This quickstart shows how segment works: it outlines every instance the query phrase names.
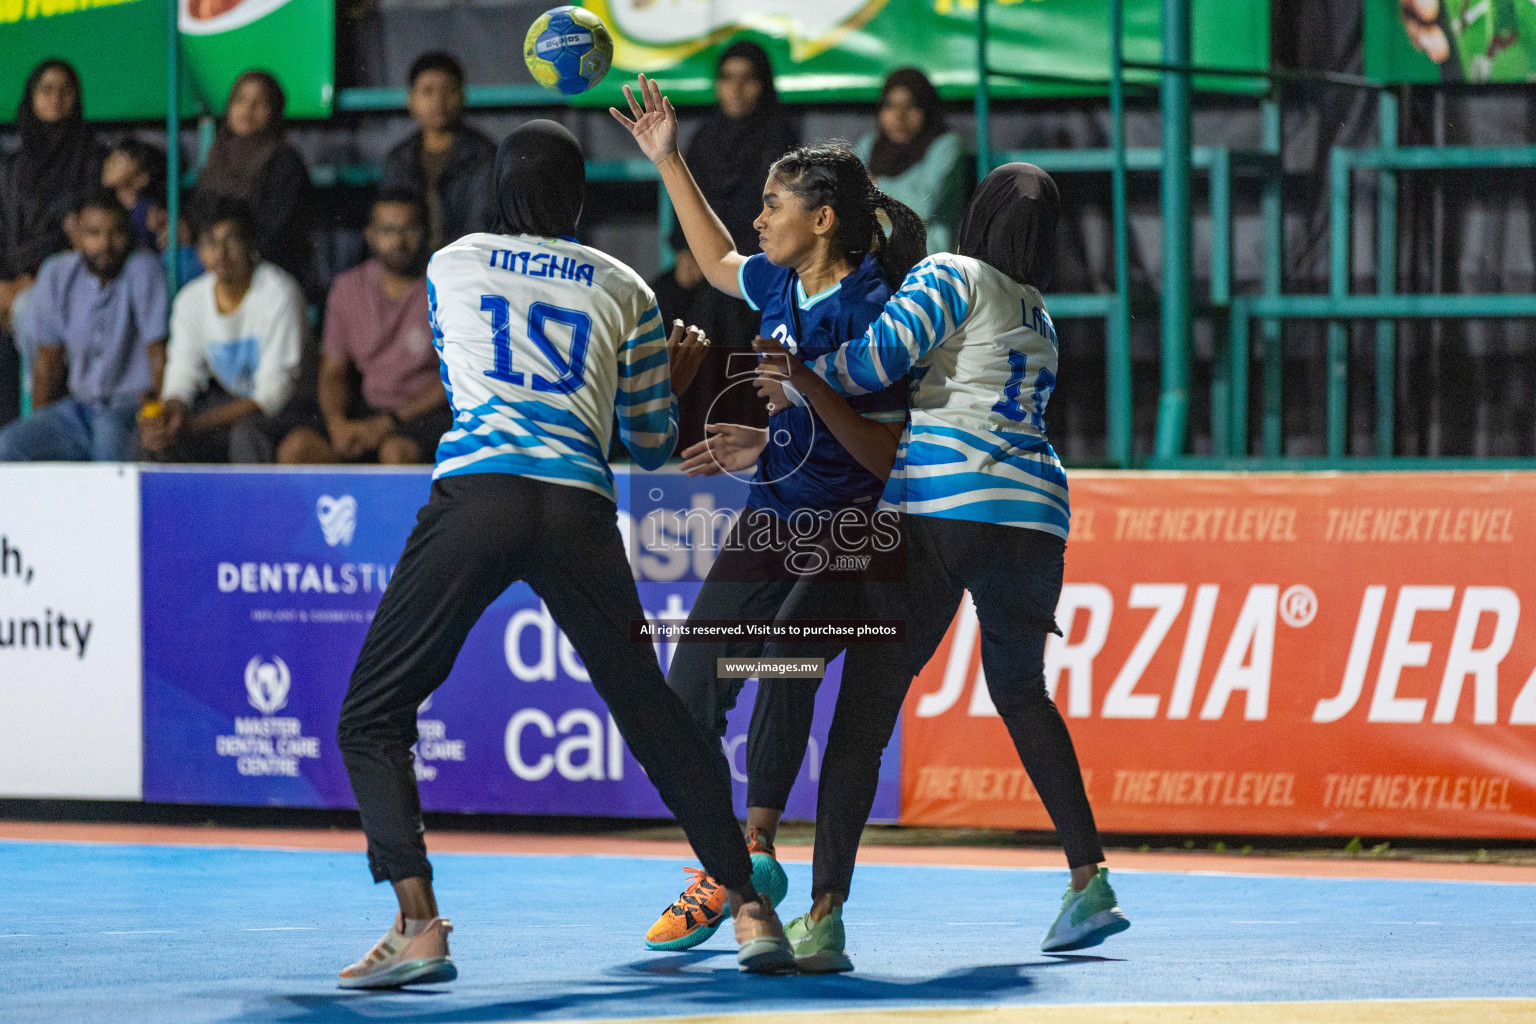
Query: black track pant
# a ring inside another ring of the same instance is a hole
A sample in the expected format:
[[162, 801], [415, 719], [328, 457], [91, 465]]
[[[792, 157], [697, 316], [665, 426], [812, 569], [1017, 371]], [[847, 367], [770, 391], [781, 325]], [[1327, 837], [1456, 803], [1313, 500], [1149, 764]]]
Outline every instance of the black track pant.
[[[866, 586], [859, 571], [834, 569], [831, 562], [851, 546], [834, 536], [827, 520], [798, 538], [791, 535], [788, 523], [767, 510], [746, 509], [738, 519], [696, 597], [688, 620], [761, 621], [861, 619]], [[718, 658], [743, 659], [763, 656], [834, 659], [844, 648], [842, 642], [767, 644], [759, 638], [677, 644], [666, 680], [714, 742], [715, 774], [730, 784], [731, 770], [719, 741], [727, 732], [727, 713], [734, 708], [746, 679], [722, 679], [717, 672]], [[803, 760], [812, 726], [816, 691], [815, 680], [796, 679], [777, 683], [771, 703], [761, 696], [768, 681], [762, 679], [747, 738], [748, 806], [783, 810]], [[861, 535], [849, 530], [857, 544]]]
[[894, 729], [910, 683], [935, 652], [969, 589], [977, 610], [982, 640], [982, 661], [991, 697], [1058, 833], [1071, 867], [1099, 863], [1104, 857], [1068, 728], [1044, 686], [1044, 650], [1062, 585], [1064, 541], [1040, 531], [926, 516], [906, 516], [906, 581], [897, 584], [870, 584], [867, 595], [874, 618], [906, 620], [906, 644], [850, 644], [839, 698], [820, 775], [812, 895], [849, 894], [859, 841], [874, 800], [882, 753]]
[[337, 736], [361, 814], [374, 881], [431, 877], [410, 748], [416, 740], [416, 709], [446, 678], [472, 626], [495, 598], [514, 582], [525, 580], [544, 601], [578, 653], [634, 755], [680, 823], [709, 874], [730, 889], [750, 881], [750, 860], [732, 809], [728, 780], [720, 780], [706, 739], [664, 681], [650, 643], [629, 641], [630, 624], [645, 620], [616, 523], [615, 504], [596, 493], [505, 474], [486, 473], [436, 480], [368, 632], [342, 708]]

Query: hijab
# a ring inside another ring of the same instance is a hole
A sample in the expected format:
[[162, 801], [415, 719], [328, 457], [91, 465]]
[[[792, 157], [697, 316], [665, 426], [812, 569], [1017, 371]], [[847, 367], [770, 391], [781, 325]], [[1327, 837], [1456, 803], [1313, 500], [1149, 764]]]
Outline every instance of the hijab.
[[230, 99], [247, 82], [256, 82], [266, 94], [271, 116], [264, 128], [245, 136], [238, 136], [228, 126], [227, 116], [221, 123], [198, 182], [198, 192], [210, 195], [226, 195], [244, 200], [254, 208], [259, 206], [262, 177], [268, 163], [285, 144], [283, 120], [286, 100], [281, 86], [271, 74], [258, 70], [241, 73], [231, 88]]
[[720, 56], [716, 72], [728, 59], [745, 58], [763, 89], [753, 110], [738, 118], [727, 117], [717, 106], [705, 118], [687, 146], [686, 159], [702, 191], [731, 234], [739, 251], [746, 255], [757, 251], [757, 234], [750, 226], [762, 207], [762, 189], [772, 163], [798, 143], [797, 135], [780, 101], [768, 55], [762, 47], [750, 41], [739, 41], [726, 48]]
[[576, 139], [565, 127], [551, 120], [529, 120], [507, 136], [496, 149], [492, 174], [494, 192], [490, 199], [493, 232], [503, 234], [523, 234], [541, 237], [573, 237], [583, 206], [585, 179], [584, 157]]
[[[21, 147], [17, 160], [17, 184], [25, 189], [35, 189], [50, 193], [61, 187], [68, 187], [88, 172], [97, 155], [95, 141], [83, 119], [81, 83], [75, 68], [62, 60], [50, 59], [39, 64], [28, 77], [16, 115], [16, 123], [21, 139]], [[63, 72], [70, 81], [76, 96], [73, 108], [58, 121], [48, 122], [38, 118], [33, 105], [34, 95], [44, 74], [55, 69]]]
[[966, 211], [959, 230], [956, 252], [983, 261], [1021, 284], [1043, 290], [1049, 287], [1054, 265], [1056, 231], [1059, 209], [1058, 189], [1050, 176], [1036, 165], [1011, 162], [995, 169], [983, 180]]
[[917, 135], [907, 143], [899, 144], [892, 141], [882, 131], [878, 131], [868, 165], [870, 174], [876, 178], [894, 177], [903, 173], [923, 158], [933, 141], [947, 130], [943, 108], [938, 92], [924, 73], [915, 67], [905, 67], [892, 72], [883, 85], [881, 93], [882, 106], [894, 88], [902, 88], [908, 91], [914, 102], [923, 113], [923, 126]]

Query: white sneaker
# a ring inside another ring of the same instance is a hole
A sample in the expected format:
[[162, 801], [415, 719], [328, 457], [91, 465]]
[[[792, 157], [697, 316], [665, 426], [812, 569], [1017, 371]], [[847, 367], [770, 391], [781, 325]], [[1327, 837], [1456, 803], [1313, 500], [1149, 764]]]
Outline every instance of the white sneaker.
[[421, 933], [409, 939], [404, 935], [404, 916], [397, 914], [393, 926], [363, 959], [340, 972], [339, 987], [346, 989], [369, 989], [394, 988], [409, 984], [427, 984], [453, 981], [457, 976], [457, 971], [449, 955], [447, 936], [453, 930], [450, 921], [440, 917], [432, 918]]

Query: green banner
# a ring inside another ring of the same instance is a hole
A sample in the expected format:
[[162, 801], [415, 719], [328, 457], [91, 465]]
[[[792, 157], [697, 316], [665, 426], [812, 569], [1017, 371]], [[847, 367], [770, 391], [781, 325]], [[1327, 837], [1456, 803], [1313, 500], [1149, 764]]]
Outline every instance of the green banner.
[[1536, 4], [1529, 0], [1366, 0], [1364, 19], [1366, 74], [1385, 83], [1431, 83], [1441, 81], [1464, 81], [1478, 83], [1525, 83], [1536, 81]]
[[[166, 115], [168, 0], [0, 0], [0, 121], [11, 122], [28, 74], [39, 61], [56, 56], [72, 63], [82, 78], [85, 117], [95, 121], [162, 118]], [[334, 89], [334, 0], [178, 0], [182, 47], [182, 113], [221, 112], [230, 85], [243, 70], [258, 68], [272, 72], [285, 87], [289, 116], [308, 118], [330, 116]]]
[[[602, 15], [615, 39], [615, 66], [602, 85], [576, 102], [610, 105], [637, 71], [656, 75], [678, 102], [710, 102], [715, 63], [722, 48], [736, 38], [748, 37], [765, 45], [774, 63], [778, 88], [786, 99], [809, 101], [874, 100], [888, 71], [902, 65], [921, 66], [948, 99], [973, 96], [978, 77], [976, 0], [585, 0], [582, 5]], [[991, 79], [994, 93], [1002, 97], [1101, 94], [1110, 71], [1109, 0], [993, 0], [987, 6], [989, 65], [995, 72], [1033, 73], [1072, 81]], [[1195, 64], [1240, 70], [1269, 68], [1269, 0], [1193, 0], [1193, 50]], [[1126, 60], [1150, 63], [1160, 61], [1160, 0], [1126, 0]], [[1252, 80], [1207, 77], [1200, 86], [1240, 92], [1263, 88]], [[1130, 81], [1153, 82], [1155, 74], [1128, 74]]]

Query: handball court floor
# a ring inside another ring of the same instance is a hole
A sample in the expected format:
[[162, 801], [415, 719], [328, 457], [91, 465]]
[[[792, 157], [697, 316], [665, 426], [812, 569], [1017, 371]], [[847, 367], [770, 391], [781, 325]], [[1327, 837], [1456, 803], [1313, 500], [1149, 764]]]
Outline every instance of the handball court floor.
[[[682, 882], [691, 857], [683, 844], [612, 839], [434, 833], [431, 839], [443, 912], [453, 920], [457, 983], [395, 993], [346, 993], [334, 987], [334, 972], [366, 951], [388, 925], [394, 908], [388, 889], [370, 885], [356, 832], [0, 823], [0, 1022], [292, 1022], [302, 1024], [556, 1020], [756, 1019], [811, 1024], [836, 1019], [872, 1024], [925, 1021], [1001, 1024], [1169, 1024], [1176, 1022], [1536, 1022], [1536, 867], [1113, 853], [1109, 864], [1131, 930], [1079, 955], [1042, 956], [1037, 944], [1066, 884], [1059, 854], [1036, 850], [866, 846], [845, 916], [856, 972], [843, 976], [770, 978], [740, 975], [726, 930], [692, 952], [667, 954], [646, 951], [640, 937]], [[786, 921], [809, 903], [809, 847], [784, 847], [792, 891], [781, 910]]]

